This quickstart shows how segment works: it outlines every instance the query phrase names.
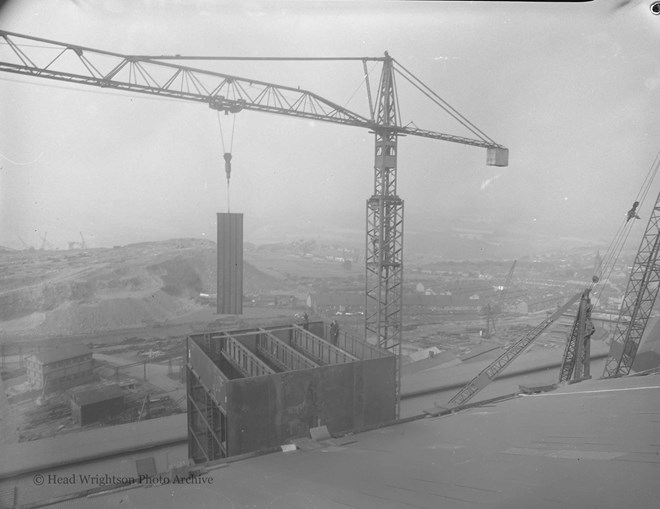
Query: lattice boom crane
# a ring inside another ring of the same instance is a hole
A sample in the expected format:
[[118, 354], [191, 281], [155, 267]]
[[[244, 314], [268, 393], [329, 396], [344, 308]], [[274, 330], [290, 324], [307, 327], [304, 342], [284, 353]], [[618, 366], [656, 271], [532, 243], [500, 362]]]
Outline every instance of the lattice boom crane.
[[579, 293], [573, 296], [562, 306], [531, 330], [516, 340], [498, 357], [462, 388], [448, 402], [444, 408], [436, 404], [434, 408], [423, 410], [428, 415], [437, 415], [448, 409], [453, 409], [465, 404], [478, 393], [493, 381], [547, 329], [569, 309], [580, 297]]
[[657, 198], [655, 203], [633, 265], [610, 347], [603, 374], [603, 378], [615, 377], [629, 374], [660, 289], [660, 267], [658, 263], [658, 255], [660, 251], [660, 193]]
[[[486, 148], [488, 166], [508, 166], [508, 149], [493, 141], [400, 64], [386, 53], [383, 57], [329, 58], [291, 58], [193, 57], [127, 55], [0, 30], [0, 61], [0, 71], [67, 82], [173, 98], [207, 104], [213, 109], [233, 113], [243, 110], [259, 111], [369, 129], [375, 136], [374, 193], [367, 201], [366, 287], [365, 335], [375, 335], [379, 345], [401, 356], [403, 249], [403, 202], [397, 195], [398, 136], [409, 135]], [[370, 116], [361, 115], [307, 90], [175, 64], [171, 60], [187, 59], [202, 60], [357, 60], [363, 63], [369, 98]], [[475, 138], [447, 134], [400, 123], [395, 74], [406, 80], [471, 132]], [[366, 69], [366, 61], [382, 61], [382, 72], [376, 98], [373, 104]], [[56, 50], [46, 58], [47, 50]]]

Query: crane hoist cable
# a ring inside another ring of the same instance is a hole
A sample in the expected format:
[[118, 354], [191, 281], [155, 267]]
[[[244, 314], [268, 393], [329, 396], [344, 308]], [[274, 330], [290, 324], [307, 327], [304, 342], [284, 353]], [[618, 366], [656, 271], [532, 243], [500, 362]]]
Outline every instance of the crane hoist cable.
[[[618, 229], [596, 271], [590, 289], [593, 289], [598, 282], [603, 283], [608, 280], [617, 262], [621, 252], [626, 243], [634, 222], [634, 218], [639, 218], [636, 214], [637, 208], [641, 206], [644, 202], [660, 168], [660, 150], [656, 156], [635, 198], [633, 205], [625, 219]], [[594, 307], [598, 304], [599, 296], [595, 297]]]
[[[220, 111], [216, 111], [220, 130], [220, 135], [225, 166], [225, 171], [227, 183], [227, 212], [230, 213], [230, 193], [229, 193], [231, 173], [231, 165], [235, 127], [236, 113], [233, 113], [231, 136], [229, 142], [229, 151], [226, 150], [222, 126], [222, 122], [220, 116]], [[225, 115], [229, 115], [229, 112], [225, 111]]]

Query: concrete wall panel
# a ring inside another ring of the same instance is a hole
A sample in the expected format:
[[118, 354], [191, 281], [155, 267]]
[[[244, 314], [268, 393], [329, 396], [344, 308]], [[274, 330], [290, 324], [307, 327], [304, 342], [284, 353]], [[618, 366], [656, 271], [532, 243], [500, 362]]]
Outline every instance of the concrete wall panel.
[[360, 373], [362, 377], [362, 389], [360, 393], [362, 397], [361, 407], [364, 427], [390, 421], [395, 419], [396, 413], [396, 356], [378, 359], [368, 360], [360, 362]]
[[360, 396], [354, 393], [354, 378], [360, 373], [360, 363], [348, 363], [343, 364], [325, 366], [317, 370], [319, 381], [319, 389], [320, 397], [318, 407], [318, 413], [321, 420], [320, 424], [326, 425], [331, 433], [337, 433], [357, 429], [354, 408], [354, 400]]
[[280, 382], [275, 375], [235, 380], [228, 383], [228, 408], [227, 413], [228, 455], [235, 455], [267, 448], [280, 443], [280, 429], [277, 423]]
[[267, 376], [234, 380], [227, 382], [228, 424], [230, 455], [234, 455], [280, 445], [294, 438], [309, 437], [309, 428], [326, 425], [331, 433], [342, 433], [393, 420], [395, 416], [394, 367], [394, 357], [326, 366], [305, 370], [288, 372]]

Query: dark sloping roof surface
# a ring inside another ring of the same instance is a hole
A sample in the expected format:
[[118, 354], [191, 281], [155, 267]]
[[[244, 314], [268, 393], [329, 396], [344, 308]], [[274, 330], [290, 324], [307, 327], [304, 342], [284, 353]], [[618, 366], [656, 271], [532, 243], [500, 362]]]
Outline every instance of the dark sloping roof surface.
[[322, 294], [315, 294], [311, 296], [313, 304], [317, 306], [357, 306], [364, 305], [364, 296], [357, 293], [324, 293]]
[[48, 364], [71, 358], [79, 357], [92, 354], [91, 350], [85, 346], [74, 346], [70, 347], [63, 347], [44, 350], [33, 355], [41, 364]]
[[[167, 508], [171, 507], [262, 508], [300, 509], [319, 508], [399, 509], [404, 508], [508, 508], [614, 507], [656, 508], [660, 492], [660, 425], [660, 375], [603, 380], [592, 380], [564, 387], [549, 393], [521, 397], [436, 418], [427, 418], [355, 435], [352, 443], [327, 444], [318, 448], [249, 458], [206, 473], [204, 484], [189, 485], [172, 483], [156, 487], [129, 489], [89, 499], [77, 499], [75, 507]], [[71, 502], [51, 507], [74, 507]]]
[[106, 401], [121, 397], [124, 395], [123, 390], [117, 385], [110, 385], [101, 387], [80, 389], [72, 392], [72, 398], [77, 405], [87, 405], [104, 401]]

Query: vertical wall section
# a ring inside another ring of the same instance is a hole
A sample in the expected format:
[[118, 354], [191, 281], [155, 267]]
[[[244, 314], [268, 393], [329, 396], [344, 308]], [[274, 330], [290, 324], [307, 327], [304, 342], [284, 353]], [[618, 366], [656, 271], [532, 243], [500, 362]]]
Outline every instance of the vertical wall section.
[[217, 213], [217, 314], [242, 314], [243, 282], [243, 214], [231, 213]]
[[189, 456], [196, 464], [280, 446], [299, 438], [309, 438], [311, 428], [325, 425], [332, 435], [341, 435], [389, 422], [396, 418], [396, 356], [342, 330], [334, 343], [329, 333], [330, 325], [323, 322], [310, 322], [307, 330], [297, 324], [230, 331], [220, 331], [190, 336], [187, 341], [187, 375]]

